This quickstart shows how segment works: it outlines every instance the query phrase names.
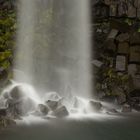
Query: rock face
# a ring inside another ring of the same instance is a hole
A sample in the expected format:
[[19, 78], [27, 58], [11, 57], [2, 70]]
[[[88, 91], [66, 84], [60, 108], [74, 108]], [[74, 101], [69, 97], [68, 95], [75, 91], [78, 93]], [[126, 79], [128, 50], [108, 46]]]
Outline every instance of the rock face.
[[61, 117], [59, 118], [65, 117], [69, 115], [69, 113], [66, 107], [64, 106], [60, 106], [62, 107], [58, 107], [53, 113], [53, 115], [57, 116], [55, 117]]
[[127, 113], [132, 111], [131, 106], [127, 104], [124, 104], [122, 108], [122, 112]]
[[102, 104], [99, 102], [93, 101], [89, 101], [89, 106], [92, 110], [96, 112], [100, 112], [102, 107]]

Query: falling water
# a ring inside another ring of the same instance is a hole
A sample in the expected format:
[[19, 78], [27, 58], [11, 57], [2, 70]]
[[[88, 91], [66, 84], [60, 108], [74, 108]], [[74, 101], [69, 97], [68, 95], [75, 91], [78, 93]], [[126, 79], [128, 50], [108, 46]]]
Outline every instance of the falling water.
[[[4, 90], [3, 95], [8, 93], [10, 97], [10, 100], [13, 99], [13, 105], [15, 105], [16, 95], [19, 92], [23, 93], [27, 96], [17, 100], [21, 105], [23, 112], [29, 112], [38, 110], [39, 104], [47, 104], [45, 105], [48, 109], [50, 114], [55, 113], [55, 110], [50, 107], [46, 101], [51, 101], [51, 104], [57, 102], [57, 109], [63, 109], [61, 110], [57, 110], [70, 114], [74, 112], [81, 114], [89, 113], [90, 110], [88, 106], [90, 102], [88, 99], [92, 97], [91, 90], [91, 81], [90, 54], [90, 50], [91, 46], [90, 41], [90, 22], [89, 1], [87, 0], [29, 0], [19, 0], [18, 17], [17, 45], [15, 53], [14, 77], [14, 81], [13, 85], [9, 87]], [[33, 102], [33, 108], [28, 109], [28, 104], [31, 105], [30, 100], [34, 101]]]
[[89, 0], [58, 0], [60, 1], [54, 0], [23, 0], [20, 1], [19, 16], [19, 27], [17, 45], [16, 58], [15, 69], [23, 72], [19, 74], [15, 73], [15, 81], [29, 83], [34, 86], [39, 93], [38, 94], [45, 92], [56, 91], [61, 95], [66, 96], [67, 92], [72, 92], [72, 93], [80, 96], [89, 97], [91, 93], [90, 70], [90, 45], [89, 26], [90, 22], [89, 9]]

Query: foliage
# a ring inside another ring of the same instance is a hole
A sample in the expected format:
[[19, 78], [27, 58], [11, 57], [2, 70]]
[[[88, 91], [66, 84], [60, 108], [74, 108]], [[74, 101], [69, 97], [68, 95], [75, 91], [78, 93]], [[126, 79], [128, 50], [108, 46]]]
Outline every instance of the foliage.
[[103, 92], [107, 94], [105, 95], [117, 95], [119, 94], [114, 91], [117, 89], [119, 89], [120, 90], [127, 95], [127, 94], [129, 91], [129, 82], [130, 78], [128, 74], [123, 74], [119, 75], [116, 70], [112, 67], [106, 66], [105, 65], [101, 68], [100, 69], [97, 74], [98, 74], [98, 77], [101, 77], [97, 79], [97, 85], [96, 87], [98, 91], [103, 91]]
[[[14, 10], [0, 9], [0, 72], [7, 71], [8, 71], [11, 65], [11, 59], [13, 55], [13, 53], [15, 41], [14, 36], [15, 38], [16, 22], [16, 15]], [[1, 80], [1, 76], [0, 78]]]

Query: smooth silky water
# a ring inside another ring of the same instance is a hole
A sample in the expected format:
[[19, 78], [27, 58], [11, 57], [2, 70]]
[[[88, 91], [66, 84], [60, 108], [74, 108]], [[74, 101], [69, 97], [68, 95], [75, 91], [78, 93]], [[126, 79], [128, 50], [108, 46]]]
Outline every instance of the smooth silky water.
[[36, 104], [43, 103], [45, 99], [49, 99], [54, 93], [66, 99], [65, 105], [69, 111], [73, 108], [73, 99], [75, 97], [81, 101], [80, 105], [77, 109], [77, 113], [70, 113], [70, 115], [64, 119], [61, 119], [50, 116], [43, 118], [31, 115], [25, 116], [22, 121], [17, 120], [18, 125], [11, 129], [10, 128], [0, 133], [0, 139], [3, 140], [45, 140], [43, 139], [52, 140], [139, 140], [140, 138], [139, 134], [140, 122], [139, 115], [135, 114], [126, 116], [122, 115], [115, 115], [99, 114], [95, 113], [88, 108], [84, 112], [83, 110], [89, 101], [93, 98], [91, 78], [90, 55], [91, 51], [90, 30], [90, 6], [88, 0], [19, 0], [18, 17], [17, 47], [15, 54], [14, 77], [12, 84], [3, 91], [3, 94], [8, 93], [14, 86], [20, 85], [24, 94], [28, 97], [35, 101]]

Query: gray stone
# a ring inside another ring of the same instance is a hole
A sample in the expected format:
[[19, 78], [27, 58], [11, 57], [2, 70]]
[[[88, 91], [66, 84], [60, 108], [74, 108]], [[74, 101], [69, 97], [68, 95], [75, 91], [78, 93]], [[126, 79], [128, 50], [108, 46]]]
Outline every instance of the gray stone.
[[128, 9], [127, 16], [132, 18], [136, 17], [136, 9], [132, 4], [128, 3]]
[[7, 109], [5, 108], [1, 109], [0, 110], [0, 117], [7, 116]]
[[94, 101], [89, 101], [89, 106], [92, 110], [97, 112], [101, 111], [102, 105], [100, 102]]
[[64, 106], [62, 106], [58, 108], [53, 112], [53, 116], [54, 115], [57, 117], [61, 117], [59, 118], [65, 117], [69, 115], [69, 113], [66, 107]]
[[132, 111], [131, 106], [127, 104], [124, 104], [122, 107], [122, 112], [127, 113]]
[[125, 55], [129, 54], [130, 49], [129, 48], [129, 44], [127, 42], [123, 42], [118, 44], [118, 48], [117, 53], [120, 54], [127, 54]]
[[117, 35], [119, 31], [115, 29], [112, 29], [108, 36], [108, 39], [115, 39], [115, 38]]
[[74, 105], [73, 106], [74, 108], [78, 108], [80, 107], [85, 103], [81, 102], [83, 101], [81, 100], [77, 97], [75, 97]]
[[56, 110], [58, 106], [58, 101], [55, 101], [49, 100], [44, 103], [52, 110]]
[[118, 16], [123, 16], [127, 14], [127, 8], [128, 10], [127, 5], [127, 3], [120, 1], [120, 3], [118, 5]]
[[107, 112], [105, 113], [110, 114], [115, 114], [119, 112], [115, 109], [107, 109]]
[[120, 105], [126, 102], [126, 96], [122, 91], [118, 89], [117, 91], [117, 89], [114, 91], [117, 96], [118, 94], [117, 99], [117, 103]]
[[19, 100], [24, 96], [23, 92], [21, 88], [21, 86], [15, 86], [9, 93], [9, 94], [11, 97], [12, 98], [15, 100]]
[[39, 103], [38, 108], [39, 112], [43, 115], [47, 115], [49, 111], [49, 109], [46, 105], [40, 104]]
[[121, 55], [117, 55], [116, 60], [116, 70], [119, 71], [125, 71], [126, 69], [126, 64], [127, 60], [126, 62], [126, 56]]
[[119, 34], [116, 38], [116, 40], [120, 42], [129, 41], [129, 34], [127, 33], [123, 33]]
[[98, 60], [93, 60], [91, 63], [97, 67], [99, 67], [100, 68], [103, 64], [104, 63]]
[[119, 20], [112, 19], [111, 21], [110, 19], [110, 28], [115, 29], [121, 32], [130, 32], [131, 31], [131, 27], [126, 23]]
[[45, 100], [51, 100], [56, 101], [60, 100], [61, 97], [57, 94], [59, 93], [53, 92], [48, 92], [50, 93], [46, 93], [44, 97]]
[[131, 45], [135, 45], [140, 44], [140, 33], [138, 32], [133, 32], [135, 33], [131, 34], [130, 39], [130, 43]]

